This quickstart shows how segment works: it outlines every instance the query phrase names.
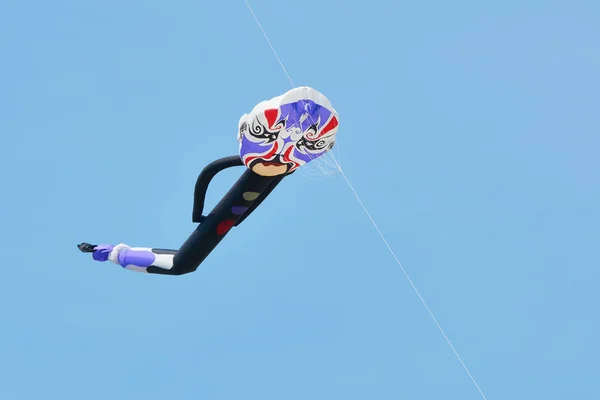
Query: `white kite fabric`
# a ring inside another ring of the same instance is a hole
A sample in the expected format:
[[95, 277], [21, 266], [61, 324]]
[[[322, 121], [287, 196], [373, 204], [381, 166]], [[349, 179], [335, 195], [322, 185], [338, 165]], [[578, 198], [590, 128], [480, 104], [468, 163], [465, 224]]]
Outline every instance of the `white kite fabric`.
[[238, 124], [238, 136], [240, 157], [246, 166], [260, 175], [271, 176], [293, 172], [300, 167], [322, 156], [334, 147], [339, 124], [339, 116], [328, 99], [320, 92], [310, 87], [297, 87], [281, 95], [257, 104], [251, 112], [242, 116]]

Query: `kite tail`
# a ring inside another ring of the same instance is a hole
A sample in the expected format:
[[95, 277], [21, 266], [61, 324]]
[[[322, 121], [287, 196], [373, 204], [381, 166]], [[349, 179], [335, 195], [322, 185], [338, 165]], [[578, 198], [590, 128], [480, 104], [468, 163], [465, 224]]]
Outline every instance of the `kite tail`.
[[110, 261], [126, 269], [137, 272], [169, 274], [174, 265], [173, 260], [177, 250], [160, 249], [143, 247], [131, 247], [123, 243], [121, 243], [115, 246], [107, 244], [96, 246], [93, 251], [93, 259], [101, 262]]

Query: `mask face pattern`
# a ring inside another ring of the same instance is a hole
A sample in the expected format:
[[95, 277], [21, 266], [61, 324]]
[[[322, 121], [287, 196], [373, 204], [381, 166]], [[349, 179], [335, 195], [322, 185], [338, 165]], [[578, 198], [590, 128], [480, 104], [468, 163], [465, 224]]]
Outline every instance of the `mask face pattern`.
[[242, 116], [239, 123], [238, 140], [240, 144], [240, 155], [245, 165], [259, 175], [268, 176], [273, 176], [291, 173], [301, 166], [321, 156], [334, 147], [338, 125], [338, 115], [327, 98], [312, 88], [300, 87], [289, 91], [283, 95], [260, 103], [250, 113]]

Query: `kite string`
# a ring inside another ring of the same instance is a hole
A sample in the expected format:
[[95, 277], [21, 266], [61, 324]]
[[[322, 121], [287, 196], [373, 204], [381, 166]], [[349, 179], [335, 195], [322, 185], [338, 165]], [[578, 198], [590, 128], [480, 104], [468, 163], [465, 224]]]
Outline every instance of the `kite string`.
[[244, 0], [247, 6], [254, 18], [258, 26], [262, 32], [273, 53], [278, 61], [280, 65], [287, 77], [292, 86], [292, 87], [296, 87], [293, 82], [285, 67], [283, 63], [279, 57], [267, 35], [250, 5], [247, 0]]
[[453, 344], [449, 338], [433, 313], [420, 293], [387, 240], [352, 185], [344, 172], [338, 164], [342, 176], [365, 212], [396, 262], [412, 287], [423, 305], [434, 322], [442, 335], [445, 339], [458, 360], [476, 388], [484, 400], [488, 400], [487, 399], [474, 377], [455, 348]]
[[[456, 357], [483, 399], [488, 400], [474, 377], [442, 327], [415, 285], [381, 230], [366, 207], [338, 162], [333, 155], [334, 161], [339, 171], [351, 190], [378, 233], [418, 297]], [[244, 0], [247, 6], [268, 43], [272, 51], [290, 82], [293, 88], [296, 88], [291, 78], [284, 65], [270, 41], [267, 35], [250, 5], [248, 0]]]

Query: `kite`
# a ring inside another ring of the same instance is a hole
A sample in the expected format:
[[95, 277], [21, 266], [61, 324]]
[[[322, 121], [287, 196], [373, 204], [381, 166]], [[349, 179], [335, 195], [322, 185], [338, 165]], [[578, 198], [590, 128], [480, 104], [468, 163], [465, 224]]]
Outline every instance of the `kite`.
[[[85, 242], [78, 245], [80, 251], [92, 254], [93, 259], [100, 262], [110, 261], [128, 270], [153, 274], [178, 275], [188, 274], [195, 271], [233, 227], [237, 227], [256, 209], [284, 178], [292, 174], [300, 167], [322, 156], [334, 147], [340, 118], [328, 99], [321, 93], [310, 87], [299, 87], [256, 105], [249, 114], [243, 114], [238, 123], [239, 155], [221, 158], [207, 165], [198, 176], [194, 190], [192, 222], [199, 224], [178, 250], [143, 247], [132, 247], [124, 243], [116, 245], [107, 244], [93, 245]], [[245, 167], [241, 176], [215, 207], [204, 216], [204, 202], [209, 183], [220, 171], [236, 166]]]

